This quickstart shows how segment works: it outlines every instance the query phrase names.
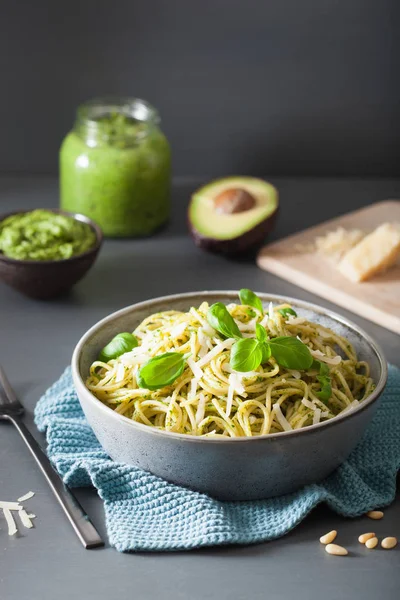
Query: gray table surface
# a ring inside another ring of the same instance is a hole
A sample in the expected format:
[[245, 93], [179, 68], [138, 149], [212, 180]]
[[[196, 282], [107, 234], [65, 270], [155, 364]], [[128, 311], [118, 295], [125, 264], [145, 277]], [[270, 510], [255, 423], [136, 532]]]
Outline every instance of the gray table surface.
[[[252, 546], [204, 549], [189, 552], [121, 554], [111, 548], [89, 551], [82, 548], [16, 431], [7, 423], [0, 423], [0, 500], [13, 500], [30, 489], [37, 493], [28, 506], [38, 516], [35, 529], [23, 531], [20, 537], [8, 537], [4, 520], [0, 516], [0, 599], [5, 600], [63, 600], [74, 596], [102, 600], [122, 596], [143, 600], [152, 598], [173, 599], [291, 599], [304, 600], [350, 598], [391, 600], [400, 597], [400, 548], [392, 552], [368, 551], [356, 542], [359, 534], [372, 528], [380, 535], [400, 535], [400, 496], [385, 512], [384, 521], [372, 522], [366, 518], [351, 520], [340, 517], [325, 507], [319, 507], [290, 534], [276, 541]], [[185, 210], [190, 193], [199, 182], [181, 179], [174, 187], [173, 215], [170, 225], [155, 237], [143, 240], [106, 242], [94, 268], [69, 296], [50, 302], [31, 301], [0, 283], [0, 359], [18, 395], [27, 408], [26, 422], [37, 437], [44, 441], [31, 422], [35, 402], [67, 365], [77, 339], [96, 321], [119, 308], [155, 296], [195, 290], [251, 288], [255, 290], [295, 296], [337, 310], [360, 325], [379, 341], [390, 361], [400, 366], [399, 336], [386, 330], [259, 269], [250, 260], [234, 261], [204, 253], [196, 248], [186, 233]], [[379, 200], [400, 197], [400, 180], [367, 180], [288, 179], [274, 181], [280, 190], [282, 211], [272, 239], [278, 238], [331, 217]], [[0, 180], [0, 213], [16, 208], [50, 207], [58, 204], [57, 181], [50, 178], [16, 178], [3, 176]], [[328, 556], [318, 542], [319, 535], [337, 528], [342, 543], [350, 548], [352, 554], [345, 558]], [[101, 532], [106, 536], [102, 504], [93, 490], [78, 490], [77, 495]]]

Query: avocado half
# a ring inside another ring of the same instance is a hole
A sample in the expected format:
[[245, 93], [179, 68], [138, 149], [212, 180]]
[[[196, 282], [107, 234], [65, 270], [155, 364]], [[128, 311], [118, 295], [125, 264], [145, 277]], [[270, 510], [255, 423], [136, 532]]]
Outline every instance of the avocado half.
[[197, 246], [205, 250], [225, 254], [240, 254], [258, 246], [263, 242], [266, 235], [272, 228], [275, 222], [278, 210], [278, 192], [274, 186], [263, 180], [257, 178], [236, 176], [213, 181], [194, 192], [191, 198], [188, 211], [188, 222], [190, 232]]

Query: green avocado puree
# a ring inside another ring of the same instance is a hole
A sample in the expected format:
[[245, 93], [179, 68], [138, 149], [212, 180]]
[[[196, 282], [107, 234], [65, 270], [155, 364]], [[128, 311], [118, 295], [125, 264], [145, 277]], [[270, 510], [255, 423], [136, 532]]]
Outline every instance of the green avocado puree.
[[160, 227], [168, 219], [170, 207], [170, 184], [171, 172], [169, 144], [160, 129], [120, 113], [116, 113], [103, 116], [75, 127], [64, 139], [60, 152], [60, 185], [61, 207], [65, 210], [82, 213], [93, 219], [102, 229], [104, 234], [111, 237], [124, 237], [148, 235]]
[[80, 254], [92, 248], [96, 242], [96, 235], [89, 225], [68, 216], [41, 209], [9, 216], [0, 223], [0, 250], [5, 256], [19, 260], [26, 260], [43, 261], [67, 259]]

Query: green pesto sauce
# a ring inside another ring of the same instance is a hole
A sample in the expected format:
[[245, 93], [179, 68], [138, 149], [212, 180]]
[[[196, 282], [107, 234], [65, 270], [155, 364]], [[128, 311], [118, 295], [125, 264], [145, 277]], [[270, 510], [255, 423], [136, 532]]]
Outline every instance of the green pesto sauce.
[[0, 223], [0, 250], [5, 256], [19, 260], [46, 261], [67, 259], [83, 253], [93, 247], [96, 242], [96, 235], [90, 226], [71, 217], [41, 209], [14, 215], [8, 217]]
[[60, 152], [60, 183], [61, 207], [65, 210], [85, 214], [99, 224], [106, 236], [115, 237], [124, 237], [148, 235], [160, 227], [168, 219], [170, 208], [170, 188], [171, 170], [169, 145], [163, 133], [156, 127], [148, 129], [147, 125], [121, 114], [112, 114], [96, 120], [96, 131], [93, 138], [85, 137], [85, 132], [71, 131], [64, 140]]

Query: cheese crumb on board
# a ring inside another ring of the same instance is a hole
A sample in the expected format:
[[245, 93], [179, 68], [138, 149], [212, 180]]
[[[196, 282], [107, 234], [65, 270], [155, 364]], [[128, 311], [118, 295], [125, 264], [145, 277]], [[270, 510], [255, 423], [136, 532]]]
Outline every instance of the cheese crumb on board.
[[378, 227], [371, 233], [366, 236], [343, 257], [338, 266], [341, 273], [353, 282], [360, 282], [364, 281], [380, 272], [384, 271], [395, 263], [400, 252], [400, 225], [388, 223], [384, 223]]
[[332, 262], [336, 264], [354, 247], [365, 237], [366, 233], [358, 229], [347, 230], [342, 227], [340, 227], [335, 230], [329, 232], [323, 236], [318, 236], [315, 240], [315, 247], [318, 253], [322, 254], [328, 258]]

